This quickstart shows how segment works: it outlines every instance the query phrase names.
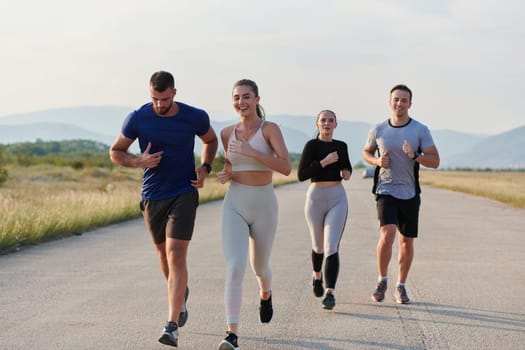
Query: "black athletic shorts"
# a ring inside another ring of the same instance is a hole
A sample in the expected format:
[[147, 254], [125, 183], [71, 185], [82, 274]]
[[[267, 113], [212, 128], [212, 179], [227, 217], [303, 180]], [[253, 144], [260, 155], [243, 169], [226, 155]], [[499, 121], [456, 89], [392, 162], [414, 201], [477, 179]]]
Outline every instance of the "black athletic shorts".
[[407, 200], [398, 199], [389, 195], [376, 195], [376, 202], [378, 219], [381, 227], [390, 224], [394, 224], [397, 226], [400, 233], [405, 236], [415, 238], [418, 236], [418, 222], [420, 203], [421, 203], [419, 194], [412, 198]]
[[199, 202], [199, 196], [198, 191], [192, 191], [169, 199], [161, 200], [141, 200], [140, 206], [146, 225], [156, 245], [165, 242], [167, 237], [183, 240], [191, 240], [193, 233], [196, 212]]

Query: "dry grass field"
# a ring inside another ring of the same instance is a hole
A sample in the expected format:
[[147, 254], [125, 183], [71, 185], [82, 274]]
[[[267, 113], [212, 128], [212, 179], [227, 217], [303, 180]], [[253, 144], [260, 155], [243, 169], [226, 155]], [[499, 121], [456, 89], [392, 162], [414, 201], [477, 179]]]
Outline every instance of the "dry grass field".
[[[51, 239], [77, 234], [102, 226], [138, 217], [140, 216], [139, 206], [141, 181], [141, 169], [117, 167], [113, 169], [103, 168], [92, 168], [77, 170], [68, 167], [42, 166], [9, 168], [9, 178], [0, 188], [0, 210], [3, 214], [0, 223], [0, 253], [15, 250], [23, 246], [37, 243]], [[210, 176], [206, 181], [204, 188], [199, 191], [201, 203], [222, 198], [229, 186], [220, 184], [214, 176]], [[276, 174], [274, 178], [276, 185], [295, 181], [295, 174], [286, 177]]]
[[525, 172], [517, 172], [489, 171], [483, 172], [461, 171], [422, 171], [420, 174], [421, 183], [425, 185], [429, 185], [440, 188], [461, 192], [493, 199], [520, 208], [525, 208]]
[[[37, 243], [51, 239], [77, 234], [113, 223], [135, 218], [140, 216], [138, 204], [140, 196], [141, 169], [134, 169], [118, 167], [113, 169], [101, 168], [92, 168], [77, 170], [66, 167], [44, 166], [9, 168], [9, 178], [0, 188], [0, 211], [3, 215], [0, 224], [0, 253], [15, 250], [23, 246]], [[525, 208], [525, 172], [477, 172], [421, 171], [422, 184], [491, 198], [521, 208]], [[222, 198], [228, 186], [220, 184], [214, 176], [210, 176], [200, 191], [201, 203]], [[296, 181], [296, 173], [287, 177], [276, 174], [274, 179], [277, 185]]]

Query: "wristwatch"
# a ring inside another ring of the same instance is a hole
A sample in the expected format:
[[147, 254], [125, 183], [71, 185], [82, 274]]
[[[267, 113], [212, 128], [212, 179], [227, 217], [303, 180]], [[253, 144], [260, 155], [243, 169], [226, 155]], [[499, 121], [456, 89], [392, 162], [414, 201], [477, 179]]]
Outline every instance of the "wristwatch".
[[211, 165], [208, 163], [202, 163], [201, 166], [202, 167], [206, 168], [208, 174], [211, 173], [212, 169]]
[[421, 154], [418, 152], [414, 152], [414, 156], [411, 158], [414, 160], [416, 160]]

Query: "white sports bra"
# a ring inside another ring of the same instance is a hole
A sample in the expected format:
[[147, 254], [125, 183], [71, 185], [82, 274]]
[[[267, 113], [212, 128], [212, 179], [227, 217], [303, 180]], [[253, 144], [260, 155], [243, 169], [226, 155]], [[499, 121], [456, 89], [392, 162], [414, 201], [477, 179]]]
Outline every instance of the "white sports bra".
[[[267, 171], [272, 169], [252, 158], [236, 153], [232, 152], [228, 154], [228, 159], [232, 165], [232, 171]], [[265, 121], [263, 120], [255, 134], [247, 140], [251, 147], [260, 152], [266, 154], [274, 154], [274, 152], [267, 143], [263, 135], [262, 130]], [[229, 145], [233, 141], [237, 140], [236, 134], [236, 130], [237, 126], [231, 132], [228, 142]]]

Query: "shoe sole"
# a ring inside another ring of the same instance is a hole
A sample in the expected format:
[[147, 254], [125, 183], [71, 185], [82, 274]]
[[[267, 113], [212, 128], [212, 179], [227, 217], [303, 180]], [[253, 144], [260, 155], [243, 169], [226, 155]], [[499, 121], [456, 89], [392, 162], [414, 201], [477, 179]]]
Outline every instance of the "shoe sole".
[[382, 302], [384, 299], [384, 295], [382, 299], [377, 299], [373, 296], [375, 295], [371, 295], [371, 299], [376, 302]]
[[405, 305], [410, 304], [410, 300], [406, 301], [404, 301], [396, 299], [397, 300], [395, 300], [397, 304], [401, 304]]
[[222, 341], [219, 345], [219, 346], [218, 350], [238, 350], [241, 348], [239, 347], [234, 347], [231, 343], [224, 341]]
[[176, 341], [173, 341], [169, 335], [163, 334], [159, 339], [158, 341], [163, 344], [175, 347], [179, 346], [178, 345], [177, 339]]
[[185, 291], [184, 304], [185, 311], [180, 312], [178, 322], [178, 327], [183, 327], [187, 321], [188, 317], [188, 311], [186, 305], [187, 300], [189, 295], [189, 287], [187, 286]]

